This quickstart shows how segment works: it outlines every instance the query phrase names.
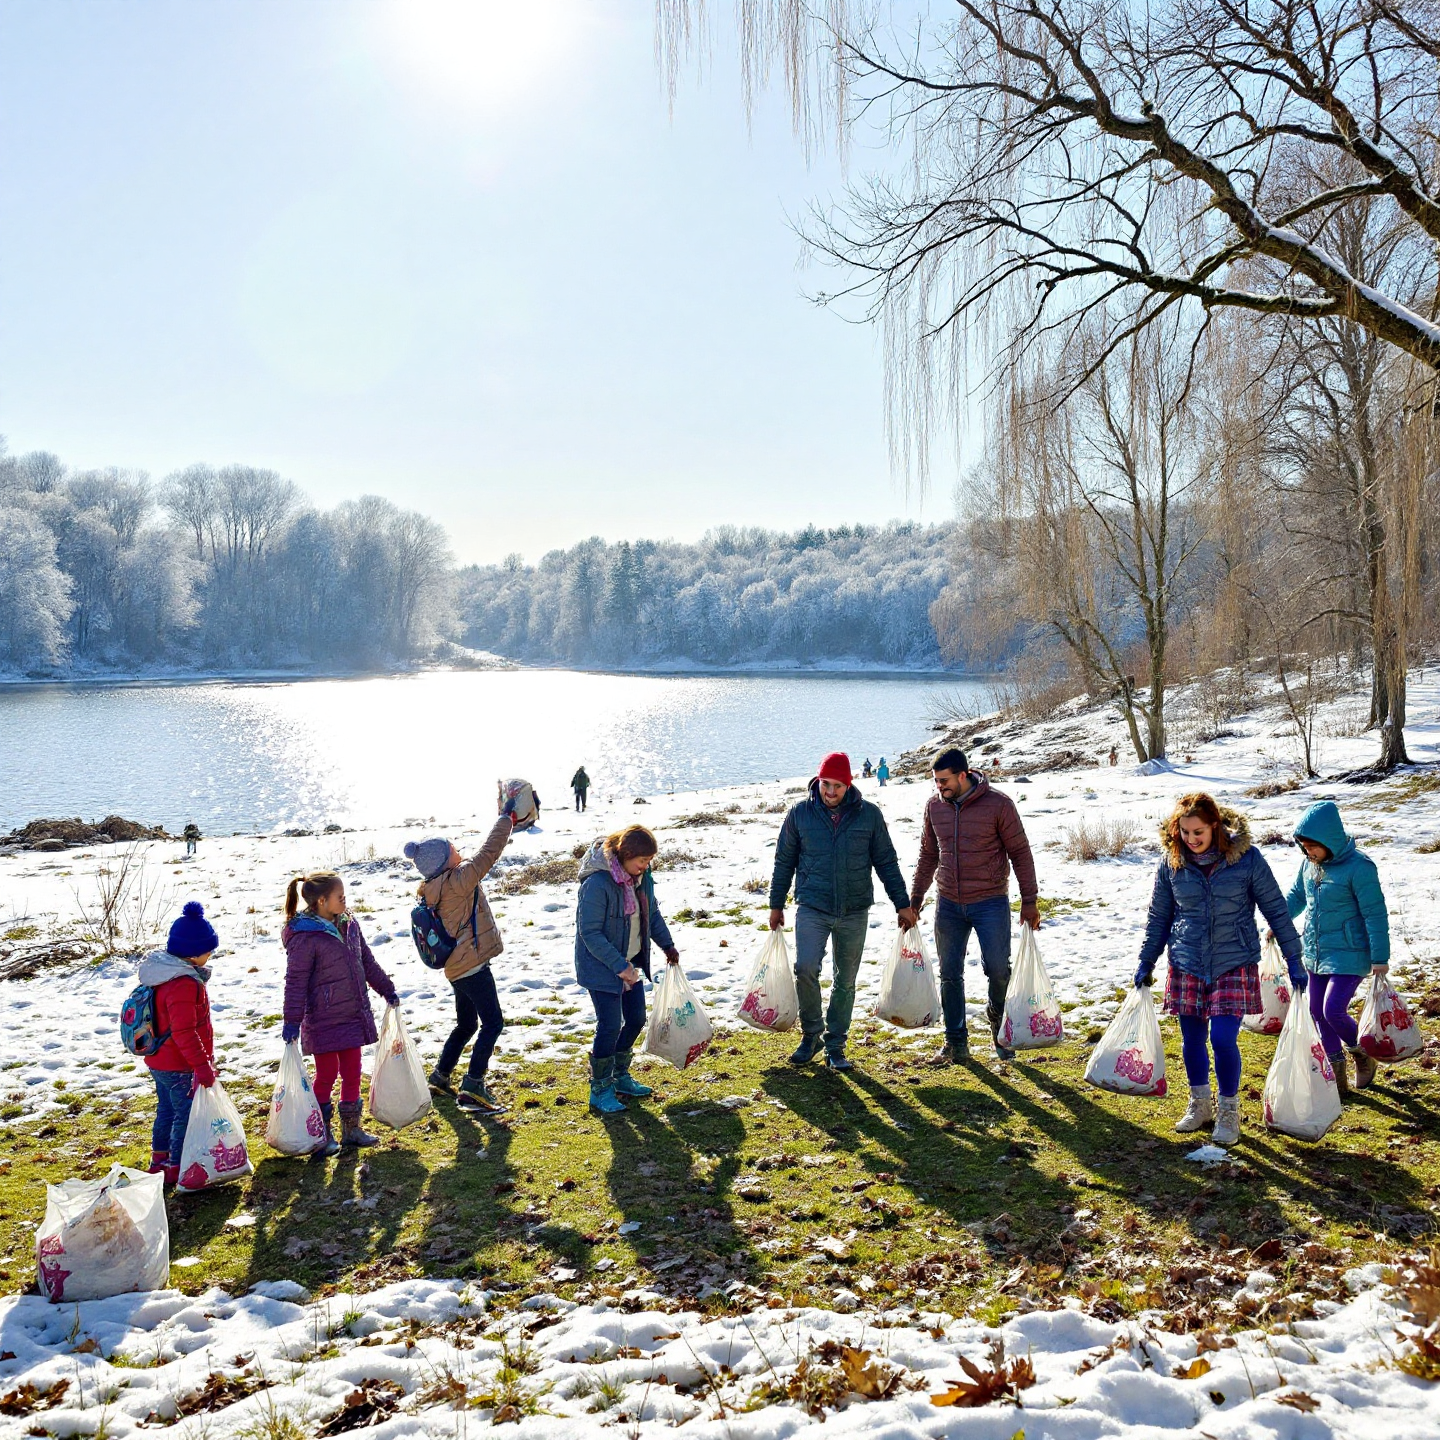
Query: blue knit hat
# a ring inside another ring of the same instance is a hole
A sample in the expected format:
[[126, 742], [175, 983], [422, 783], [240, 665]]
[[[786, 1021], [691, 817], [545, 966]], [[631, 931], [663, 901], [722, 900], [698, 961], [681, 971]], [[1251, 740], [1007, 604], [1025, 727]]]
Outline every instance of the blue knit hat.
[[450, 856], [451, 844], [447, 839], [440, 837], [431, 837], [418, 842], [408, 842], [403, 846], [406, 857], [411, 859], [426, 880], [433, 878], [444, 869]]
[[181, 917], [174, 921], [169, 932], [167, 949], [170, 954], [183, 959], [191, 959], [206, 955], [218, 948], [218, 935], [212, 925], [206, 920], [203, 907], [199, 902], [192, 901], [185, 904]]

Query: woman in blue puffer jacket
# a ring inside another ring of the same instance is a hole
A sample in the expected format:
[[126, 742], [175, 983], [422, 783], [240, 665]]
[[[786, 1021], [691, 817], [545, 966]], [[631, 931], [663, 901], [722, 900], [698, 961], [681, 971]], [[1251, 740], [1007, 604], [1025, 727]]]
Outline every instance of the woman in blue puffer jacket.
[[[1300, 942], [1280, 890], [1265, 859], [1251, 843], [1246, 817], [1201, 792], [1183, 795], [1161, 830], [1163, 856], [1156, 874], [1135, 984], [1150, 985], [1160, 952], [1168, 948], [1169, 961], [1164, 1010], [1179, 1017], [1190, 1097], [1189, 1107], [1174, 1129], [1186, 1133], [1214, 1123], [1213, 1141], [1220, 1146], [1233, 1145], [1239, 1138], [1238, 1092], [1242, 1070], [1238, 1034], [1242, 1017], [1262, 1010], [1259, 974], [1260, 938], [1253, 911], [1258, 907], [1278, 939], [1295, 990], [1304, 991], [1307, 982]], [[1213, 1048], [1218, 1094], [1218, 1117], [1210, 1089], [1210, 1052]]]
[[1346, 831], [1335, 803], [1326, 800], [1308, 807], [1293, 835], [1306, 856], [1287, 897], [1291, 917], [1306, 916], [1303, 937], [1304, 963], [1313, 980], [1309, 990], [1310, 1009], [1335, 1072], [1342, 1099], [1348, 1098], [1349, 1088], [1344, 1048], [1348, 1048], [1356, 1063], [1355, 1089], [1366, 1089], [1374, 1078], [1377, 1063], [1358, 1047], [1358, 1026], [1347, 1010], [1362, 979], [1374, 972], [1384, 975], [1388, 970], [1390, 943], [1387, 908], [1374, 861], [1360, 851]]
[[575, 963], [577, 982], [589, 991], [596, 1014], [596, 1030], [591, 1055], [590, 1106], [601, 1114], [621, 1113], [627, 1108], [620, 1096], [646, 1098], [652, 1091], [629, 1073], [634, 1045], [645, 1025], [646, 1011], [642, 980], [651, 978], [652, 944], [664, 952], [669, 963], [678, 964], [679, 956], [658, 903], [650, 867], [659, 850], [654, 835], [645, 827], [634, 825], [593, 843], [580, 863], [576, 924]]

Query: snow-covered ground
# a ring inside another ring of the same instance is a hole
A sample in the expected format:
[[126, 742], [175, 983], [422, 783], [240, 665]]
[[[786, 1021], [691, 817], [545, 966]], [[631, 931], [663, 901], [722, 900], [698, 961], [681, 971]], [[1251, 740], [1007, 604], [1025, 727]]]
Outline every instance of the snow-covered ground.
[[[1431, 1440], [1440, 1430], [1440, 1386], [1414, 1379], [1389, 1364], [1414, 1330], [1366, 1272], [1349, 1277], [1358, 1298], [1282, 1335], [1255, 1331], [1215, 1348], [1202, 1337], [1155, 1332], [1138, 1322], [1105, 1323], [1072, 1309], [1030, 1312], [995, 1330], [939, 1314], [846, 1315], [824, 1310], [768, 1310], [707, 1320], [695, 1313], [651, 1308], [655, 1295], [634, 1291], [624, 1308], [537, 1295], [505, 1313], [490, 1313], [496, 1294], [422, 1279], [312, 1303], [294, 1281], [265, 1282], [241, 1297], [214, 1290], [192, 1298], [169, 1290], [57, 1308], [33, 1296], [0, 1302], [0, 1345], [14, 1356], [0, 1365], [0, 1391], [23, 1378], [55, 1403], [9, 1425], [17, 1432], [125, 1437], [147, 1423], [185, 1440], [232, 1436], [279, 1440], [311, 1433], [348, 1407], [377, 1425], [374, 1436], [461, 1436], [495, 1418], [515, 1419], [517, 1438], [612, 1434], [654, 1437], [683, 1424], [687, 1436], [726, 1440], [778, 1440], [824, 1420], [827, 1432], [886, 1440], [923, 1436], [1089, 1440], [1093, 1437], [1343, 1437], [1347, 1440]], [[1004, 1341], [1004, 1363], [1028, 1362], [1035, 1379], [1017, 1390], [1022, 1408], [938, 1406], [933, 1399], [967, 1380], [959, 1356], [983, 1374], [995, 1368], [994, 1341]], [[791, 1392], [817, 1401], [819, 1414], [784, 1399]], [[1258, 1271], [1250, 1283], [1262, 1291], [1271, 1278]]]
[[[1440, 1435], [1440, 1392], [1382, 1365], [1399, 1343], [1377, 1276], [1357, 1276], [1357, 1300], [1280, 1338], [1259, 1333], [1205, 1357], [1213, 1368], [1201, 1381], [1175, 1378], [1194, 1353], [1195, 1339], [1162, 1336], [1126, 1347], [1077, 1375], [1090, 1350], [1139, 1334], [1068, 1311], [1030, 1313], [1003, 1329], [1009, 1355], [1030, 1355], [1040, 1380], [1023, 1394], [1025, 1410], [934, 1408], [926, 1396], [957, 1376], [956, 1353], [978, 1359], [991, 1332], [941, 1316], [878, 1330], [876, 1313], [759, 1312], [718, 1320], [532, 1300], [503, 1325], [562, 1317], [531, 1334], [540, 1369], [524, 1382], [553, 1416], [524, 1419], [518, 1434], [556, 1434], [643, 1415], [646, 1434], [689, 1418], [686, 1434], [779, 1437], [810, 1423], [802, 1407], [782, 1405], [737, 1415], [746, 1394], [828, 1337], [886, 1356], [924, 1386], [830, 1416], [830, 1427], [876, 1435], [1078, 1436]], [[1379, 866], [1391, 911], [1400, 986], [1440, 970], [1440, 855], [1418, 847], [1440, 836], [1440, 793], [1396, 777], [1376, 786], [1318, 782], [1261, 800], [1244, 791], [1292, 773], [1294, 745], [1274, 708], [1227, 722], [1227, 737], [1183, 751], [1159, 774], [1098, 762], [1124, 735], [1113, 715], [1060, 713], [1041, 726], [993, 726], [987, 741], [1015, 776], [1001, 784], [1017, 799], [1036, 853], [1042, 896], [1058, 903], [1040, 934], [1045, 961], [1076, 1022], [1107, 1017], [1132, 972], [1156, 859], [1155, 828], [1179, 793], [1202, 788], [1246, 811], [1284, 887], [1300, 857], [1285, 841], [1301, 811], [1316, 798], [1333, 798]], [[461, 1434], [467, 1415], [421, 1399], [448, 1375], [490, 1376], [501, 1353], [490, 1298], [419, 1280], [306, 1308], [283, 1281], [245, 1296], [157, 1294], [53, 1309], [34, 1296], [0, 1299], [0, 1392], [22, 1382], [71, 1381], [61, 1403], [35, 1417], [51, 1432], [123, 1434], [243, 1354], [272, 1387], [222, 1411], [183, 1421], [185, 1435], [252, 1434], [267, 1406], [301, 1403], [321, 1418], [366, 1379], [395, 1381], [405, 1395], [384, 1433]], [[765, 911], [770, 848], [795, 781], [593, 805], [587, 815], [548, 809], [538, 830], [516, 837], [491, 885], [507, 949], [494, 968], [509, 1027], [498, 1059], [581, 1057], [591, 1029], [590, 1005], [573, 980], [573, 888], [551, 883], [508, 897], [496, 885], [521, 865], [566, 855], [598, 834], [636, 820], [655, 828], [668, 864], [656, 881], [688, 974], [718, 1021], [731, 1024]], [[171, 841], [140, 845], [127, 925], [137, 930], [170, 918], [187, 899], [201, 899], [223, 938], [210, 989], [222, 1073], [272, 1077], [278, 1056], [284, 956], [278, 940], [284, 884], [298, 870], [338, 867], [378, 959], [395, 978], [412, 1031], [432, 1055], [451, 1024], [449, 985], [419, 964], [407, 935], [415, 874], [399, 857], [404, 839], [439, 832], [473, 848], [490, 823], [482, 812], [453, 825], [422, 823], [364, 833], [206, 840], [192, 861]], [[148, 1077], [119, 1051], [115, 1014], [134, 982], [133, 959], [0, 983], [6, 1041], [0, 1100], [18, 1120], [55, 1105], [57, 1080], [70, 1091], [151, 1094]], [[34, 926], [41, 937], [70, 929], [96, 908], [101, 867], [116, 867], [121, 846], [78, 852], [0, 856], [0, 935]], [[916, 859], [927, 777], [864, 790], [885, 809], [907, 876]], [[1321, 714], [1322, 765], [1329, 774], [1370, 762], [1377, 742], [1355, 731], [1352, 696]], [[1132, 822], [1140, 838], [1120, 858], [1083, 863], [1064, 858], [1065, 837], [1080, 821]], [[1417, 765], [1440, 762], [1440, 676], [1413, 681], [1408, 742]], [[1033, 767], [1063, 748], [1092, 756], [1091, 768], [1049, 774]], [[868, 959], [881, 960], [895, 930], [886, 906], [877, 907]], [[301, 1351], [327, 1353], [325, 1333], [352, 1310], [338, 1355], [297, 1363]], [[1312, 1415], [1274, 1398], [1291, 1388], [1321, 1402]], [[113, 1367], [114, 1351], [151, 1356], [148, 1369]], [[895, 1034], [896, 1046], [933, 1047], [933, 1034]], [[862, 970], [862, 1008], [879, 975], [877, 963]], [[685, 824], [701, 811], [724, 816], [722, 824]], [[436, 1327], [406, 1340], [405, 1319]], [[605, 1386], [620, 1397], [592, 1414]], [[488, 793], [490, 765], [473, 788]]]

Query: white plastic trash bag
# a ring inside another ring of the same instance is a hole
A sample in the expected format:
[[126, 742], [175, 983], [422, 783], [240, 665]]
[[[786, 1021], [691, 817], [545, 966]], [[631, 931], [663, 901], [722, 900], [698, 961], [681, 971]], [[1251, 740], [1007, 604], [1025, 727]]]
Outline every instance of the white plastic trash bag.
[[1277, 941], [1272, 936], [1264, 945], [1258, 968], [1262, 998], [1262, 1012], [1245, 1016], [1242, 1021], [1243, 1027], [1256, 1033], [1278, 1035], [1281, 1031], [1290, 1007], [1292, 998], [1288, 968]]
[[1386, 977], [1372, 972], [1359, 1023], [1359, 1048], [1374, 1060], [1395, 1061], [1412, 1057], [1424, 1049], [1424, 1040], [1417, 1021]]
[[647, 1029], [644, 1052], [660, 1057], [682, 1071], [699, 1058], [709, 1046], [713, 1037], [713, 1028], [699, 999], [678, 964], [666, 964], [652, 999], [652, 1010]]
[[53, 1302], [76, 1302], [164, 1288], [169, 1280], [169, 1238], [162, 1177], [115, 1164], [105, 1179], [93, 1181], [74, 1179], [47, 1186], [46, 1214], [35, 1238], [39, 1288]]
[[1004, 1013], [998, 1036], [1001, 1045], [1015, 1049], [1045, 1048], [1060, 1043], [1063, 1038], [1063, 1020], [1061, 1010], [1040, 954], [1034, 930], [1023, 923], [1020, 927], [1019, 954], [1013, 967], [1007, 990]]
[[502, 808], [507, 800], [515, 800], [515, 806], [512, 813], [515, 830], [524, 830], [533, 826], [538, 818], [533, 789], [529, 782], [519, 779], [499, 781], [498, 802]]
[[298, 1041], [290, 1041], [285, 1045], [272, 1098], [265, 1137], [268, 1144], [281, 1153], [294, 1156], [309, 1154], [325, 1142], [326, 1130], [320, 1106], [313, 1092]]
[[1324, 1049], [1307, 1003], [1292, 1004], [1279, 1038], [1263, 1092], [1265, 1126], [1305, 1140], [1319, 1140], [1341, 1115], [1342, 1107], [1333, 1069]]
[[799, 1004], [788, 947], [783, 930], [771, 930], [753, 963], [738, 1017], [756, 1028], [769, 1031], [787, 1031], [793, 1028], [799, 1018]]
[[897, 934], [890, 954], [882, 972], [880, 991], [873, 1008], [874, 1016], [895, 1025], [906, 1028], [921, 1028], [935, 1024], [940, 1014], [940, 1000], [933, 966], [919, 927], [913, 927]]
[[1153, 1002], [1151, 987], [1133, 987], [1093, 1051], [1084, 1074], [1086, 1081], [1104, 1090], [1122, 1094], [1161, 1097], [1167, 1093], [1165, 1057], [1158, 1020]]
[[238, 1112], [218, 1079], [213, 1086], [198, 1088], [192, 1101], [181, 1155], [178, 1189], [194, 1191], [240, 1179], [253, 1173], [242, 1122]]
[[418, 1120], [431, 1109], [430, 1091], [418, 1050], [409, 1037], [398, 1006], [387, 1006], [380, 1029], [370, 1082], [369, 1105], [371, 1115], [377, 1120], [398, 1130]]

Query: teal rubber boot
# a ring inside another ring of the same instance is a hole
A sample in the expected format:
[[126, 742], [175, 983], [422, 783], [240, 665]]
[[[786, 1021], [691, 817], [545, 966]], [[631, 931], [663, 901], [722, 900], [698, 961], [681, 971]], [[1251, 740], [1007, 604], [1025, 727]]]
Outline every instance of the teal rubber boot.
[[648, 1098], [653, 1092], [652, 1088], [636, 1080], [630, 1073], [630, 1067], [633, 1055], [633, 1049], [615, 1052], [615, 1090], [617, 1095], [638, 1098]]
[[589, 1105], [592, 1110], [603, 1115], [623, 1113], [627, 1108], [616, 1094], [615, 1056], [598, 1059], [592, 1055]]

